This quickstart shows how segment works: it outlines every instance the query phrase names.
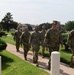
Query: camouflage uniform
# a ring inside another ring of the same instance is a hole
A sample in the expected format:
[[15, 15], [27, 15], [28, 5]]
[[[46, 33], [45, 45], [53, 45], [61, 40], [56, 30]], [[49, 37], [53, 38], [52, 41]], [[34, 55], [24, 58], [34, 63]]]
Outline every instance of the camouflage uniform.
[[22, 31], [21, 33], [19, 29], [15, 31], [14, 35], [14, 39], [16, 43], [16, 47], [18, 53], [19, 50], [20, 44], [20, 37], [22, 33]]
[[36, 31], [32, 33], [30, 41], [32, 46], [33, 54], [33, 62], [38, 64], [38, 52], [40, 48], [41, 35], [40, 34], [37, 30], [37, 33]]
[[[48, 49], [49, 47], [49, 52], [50, 54], [49, 55], [51, 56], [51, 52], [55, 51], [59, 51], [59, 44], [64, 42], [62, 42], [62, 37], [60, 31], [57, 29], [49, 28], [51, 29], [47, 30], [45, 37], [45, 44], [47, 44]], [[51, 60], [49, 56], [49, 58], [48, 67], [50, 70], [50, 62]]]
[[74, 67], [74, 28], [70, 33], [68, 39], [68, 44], [71, 49], [72, 53], [71, 61], [70, 66], [73, 67]]
[[23, 43], [24, 55], [26, 61], [27, 59], [27, 54], [29, 50], [30, 46], [30, 33], [27, 31], [28, 32], [24, 32], [21, 37], [22, 45]]
[[45, 48], [44, 41], [46, 30], [45, 29], [41, 31], [41, 39], [42, 51], [42, 58], [44, 58], [44, 54]]

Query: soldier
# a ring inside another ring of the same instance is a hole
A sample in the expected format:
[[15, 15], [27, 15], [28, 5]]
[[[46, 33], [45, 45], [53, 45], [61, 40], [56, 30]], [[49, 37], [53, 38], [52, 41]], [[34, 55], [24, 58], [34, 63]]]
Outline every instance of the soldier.
[[[51, 28], [47, 30], [45, 37], [45, 44], [47, 44], [48, 49], [49, 47], [49, 52], [50, 54], [49, 55], [51, 56], [51, 52], [55, 51], [59, 51], [59, 45], [60, 43], [63, 44], [61, 33], [60, 33], [58, 28], [57, 25], [58, 22], [57, 21], [53, 21], [52, 26]], [[51, 60], [49, 56], [48, 69], [50, 69], [50, 62]]]
[[44, 40], [46, 31], [45, 26], [42, 26], [41, 36], [41, 40], [42, 50], [42, 58], [44, 58], [44, 53], [45, 49]]
[[71, 49], [72, 54], [71, 59], [70, 66], [73, 67], [74, 67], [74, 28], [69, 34], [68, 40], [68, 44]]
[[14, 39], [16, 44], [16, 48], [17, 52], [19, 51], [20, 43], [20, 37], [22, 33], [20, 30], [20, 27], [18, 25], [17, 29], [14, 34]]
[[22, 33], [21, 40], [22, 45], [23, 44], [24, 56], [25, 60], [27, 60], [27, 54], [29, 50], [30, 46], [30, 34], [27, 27], [26, 26], [23, 34]]
[[38, 66], [38, 52], [40, 48], [41, 35], [40, 34], [38, 30], [38, 26], [35, 26], [35, 31], [32, 33], [31, 37], [30, 42], [32, 46], [33, 54], [33, 63], [37, 64], [35, 65]]

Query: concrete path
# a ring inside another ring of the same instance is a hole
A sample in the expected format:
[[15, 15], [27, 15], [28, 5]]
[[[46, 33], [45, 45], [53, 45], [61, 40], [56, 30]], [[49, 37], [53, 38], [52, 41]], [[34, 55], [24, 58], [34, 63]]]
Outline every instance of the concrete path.
[[[69, 66], [65, 64], [60, 62], [60, 75], [74, 75], [74, 68], [70, 68]], [[19, 57], [24, 60], [23, 49], [21, 47], [19, 52], [16, 52], [16, 50], [15, 46], [8, 43], [7, 46], [7, 50], [13, 54], [17, 55]], [[49, 74], [50, 72], [47, 68], [48, 62], [48, 58], [44, 57], [46, 58], [42, 58], [40, 54], [39, 57], [39, 61], [38, 59], [39, 63], [39, 68], [40, 68], [48, 72]], [[34, 65], [36, 64], [33, 64], [32, 58], [33, 60], [33, 54], [30, 50], [28, 53], [27, 59], [27, 63], [28, 62]]]

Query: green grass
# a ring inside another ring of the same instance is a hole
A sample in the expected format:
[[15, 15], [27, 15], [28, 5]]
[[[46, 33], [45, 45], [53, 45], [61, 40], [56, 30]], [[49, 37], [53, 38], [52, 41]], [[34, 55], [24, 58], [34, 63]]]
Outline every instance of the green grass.
[[2, 57], [2, 75], [50, 75], [48, 73], [43, 70], [38, 68], [39, 67], [34, 66], [31, 64], [27, 62], [26, 62], [18, 57], [10, 53], [5, 50], [5, 51], [0, 52], [0, 54]]
[[15, 42], [12, 35], [8, 36], [0, 37], [2, 39], [8, 43], [15, 45]]
[[72, 54], [70, 52], [66, 52], [64, 49], [60, 49], [60, 52], [61, 62], [63, 62], [67, 64], [70, 64]]

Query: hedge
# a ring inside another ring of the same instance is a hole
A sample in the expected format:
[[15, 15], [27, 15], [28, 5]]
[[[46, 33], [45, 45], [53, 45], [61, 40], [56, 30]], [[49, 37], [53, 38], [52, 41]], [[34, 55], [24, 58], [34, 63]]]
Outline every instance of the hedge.
[[5, 50], [7, 46], [6, 42], [1, 39], [0, 40], [0, 51]]

